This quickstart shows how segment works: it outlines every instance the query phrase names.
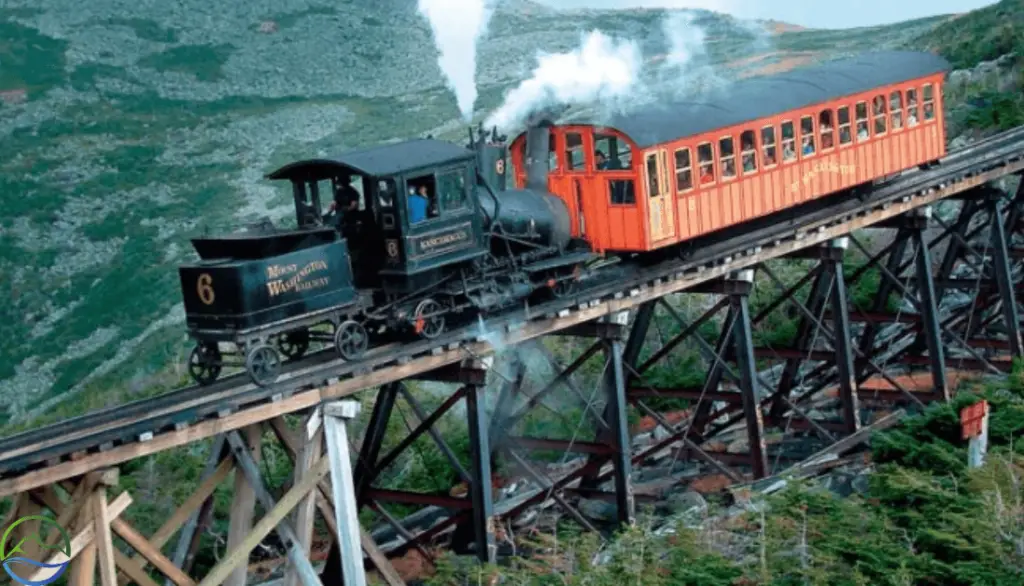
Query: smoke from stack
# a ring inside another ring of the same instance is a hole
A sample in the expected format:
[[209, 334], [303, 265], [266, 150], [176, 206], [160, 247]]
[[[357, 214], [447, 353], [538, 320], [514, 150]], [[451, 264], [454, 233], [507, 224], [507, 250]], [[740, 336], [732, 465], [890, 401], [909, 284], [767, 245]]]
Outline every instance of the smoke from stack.
[[642, 65], [642, 56], [638, 44], [632, 40], [614, 39], [596, 30], [583, 36], [578, 49], [565, 53], [538, 53], [536, 66], [531, 77], [506, 94], [504, 102], [489, 118], [486, 125], [508, 130], [520, 124], [535, 111], [560, 104], [582, 104], [596, 102], [614, 102], [626, 97], [638, 81]]
[[425, 16], [431, 25], [436, 46], [439, 52], [438, 64], [455, 96], [461, 114], [466, 121], [471, 120], [477, 95], [475, 79], [476, 68], [477, 42], [485, 34], [493, 9], [491, 0], [418, 0], [418, 11]]

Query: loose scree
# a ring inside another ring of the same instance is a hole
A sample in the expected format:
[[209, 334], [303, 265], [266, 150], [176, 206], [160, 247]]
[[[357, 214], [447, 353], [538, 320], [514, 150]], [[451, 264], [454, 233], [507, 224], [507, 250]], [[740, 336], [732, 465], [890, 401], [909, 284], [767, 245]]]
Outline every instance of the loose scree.
[[742, 232], [745, 223], [783, 212], [825, 197], [857, 197], [865, 186], [912, 168], [933, 166], [946, 152], [941, 87], [950, 64], [930, 52], [875, 52], [776, 75], [742, 80], [703, 100], [650, 105], [600, 122], [535, 114], [526, 130], [509, 142], [495, 131], [471, 130], [467, 147], [432, 139], [418, 139], [287, 164], [267, 177], [292, 184], [296, 228], [281, 228], [265, 222], [233, 234], [193, 239], [199, 261], [179, 267], [189, 335], [197, 342], [189, 358], [189, 372], [200, 385], [213, 383], [226, 365], [243, 364], [256, 385], [273, 384], [284, 360], [301, 360], [313, 344], [332, 344], [343, 359], [356, 361], [371, 347], [413, 336], [435, 339], [449, 327], [545, 298], [570, 296], [612, 271], [689, 254], [704, 236], [728, 230]]

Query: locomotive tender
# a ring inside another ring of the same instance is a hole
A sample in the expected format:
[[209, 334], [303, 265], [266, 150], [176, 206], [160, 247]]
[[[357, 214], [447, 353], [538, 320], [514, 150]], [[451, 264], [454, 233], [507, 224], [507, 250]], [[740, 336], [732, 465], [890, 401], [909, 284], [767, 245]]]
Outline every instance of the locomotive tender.
[[[314, 341], [333, 343], [341, 357], [355, 361], [367, 351], [372, 336], [412, 334], [436, 339], [453, 320], [495, 311], [539, 294], [558, 297], [572, 294], [584, 279], [601, 275], [606, 265], [627, 257], [642, 262], [688, 253], [700, 238], [834, 194], [854, 194], [859, 187], [915, 167], [931, 165], [946, 153], [941, 88], [949, 63], [933, 54], [913, 52], [876, 52], [774, 75], [737, 81], [706, 101], [661, 104], [601, 122], [574, 120], [558, 125], [538, 118], [506, 148], [504, 137], [471, 133], [468, 148], [430, 139], [417, 139], [348, 153], [336, 158], [298, 161], [271, 173], [267, 178], [292, 182], [297, 229], [258, 227], [230, 236], [192, 240], [201, 261], [179, 268], [189, 333], [198, 342], [190, 358], [190, 373], [200, 385], [212, 383], [226, 364], [222, 347], [240, 357], [256, 384], [267, 385], [277, 378], [282, 356], [298, 360]], [[505, 165], [509, 153], [516, 186], [507, 185]], [[324, 213], [327, 198], [335, 199], [329, 212]]]

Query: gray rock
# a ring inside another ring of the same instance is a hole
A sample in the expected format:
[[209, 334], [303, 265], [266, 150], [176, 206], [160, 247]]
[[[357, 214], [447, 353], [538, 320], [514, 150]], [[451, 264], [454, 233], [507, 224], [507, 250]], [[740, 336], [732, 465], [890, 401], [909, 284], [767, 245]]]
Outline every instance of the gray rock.
[[681, 493], [673, 493], [667, 498], [666, 506], [686, 524], [694, 524], [698, 523], [707, 517], [708, 511], [708, 505], [703, 496], [693, 490]]
[[615, 504], [599, 500], [591, 499], [581, 499], [577, 508], [582, 515], [588, 518], [599, 521], [614, 521], [617, 517], [617, 509]]

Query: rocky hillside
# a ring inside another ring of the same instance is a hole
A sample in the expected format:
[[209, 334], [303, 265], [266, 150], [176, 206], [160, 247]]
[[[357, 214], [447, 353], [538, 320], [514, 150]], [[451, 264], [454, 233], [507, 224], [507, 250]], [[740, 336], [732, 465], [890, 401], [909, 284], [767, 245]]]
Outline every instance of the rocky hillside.
[[[229, 228], [260, 215], [286, 217], [288, 195], [263, 181], [262, 174], [289, 159], [330, 152], [375, 141], [430, 133], [460, 138], [463, 131], [452, 96], [439, 74], [430, 27], [416, 12], [414, 0], [292, 0], [237, 2], [122, 0], [6, 0], [0, 9], [0, 206], [0, 285], [8, 301], [0, 307], [0, 421], [49, 410], [59, 399], [85, 390], [93, 407], [151, 391], [156, 383], [177, 384], [180, 373], [165, 373], [167, 363], [181, 363], [186, 353], [175, 265], [190, 256], [189, 235]], [[553, 52], [575, 49], [583, 32], [594, 28], [639, 41], [646, 60], [657, 62], [671, 44], [662, 27], [666, 12], [658, 10], [556, 12], [524, 0], [503, 2], [480, 49], [478, 117], [497, 106], [506, 90], [530, 73], [538, 50]], [[937, 19], [843, 32], [790, 30], [776, 23], [763, 25], [696, 11], [693, 24], [705, 33], [705, 63], [724, 72], [757, 73], [836, 53], [897, 46], [935, 27]]]

